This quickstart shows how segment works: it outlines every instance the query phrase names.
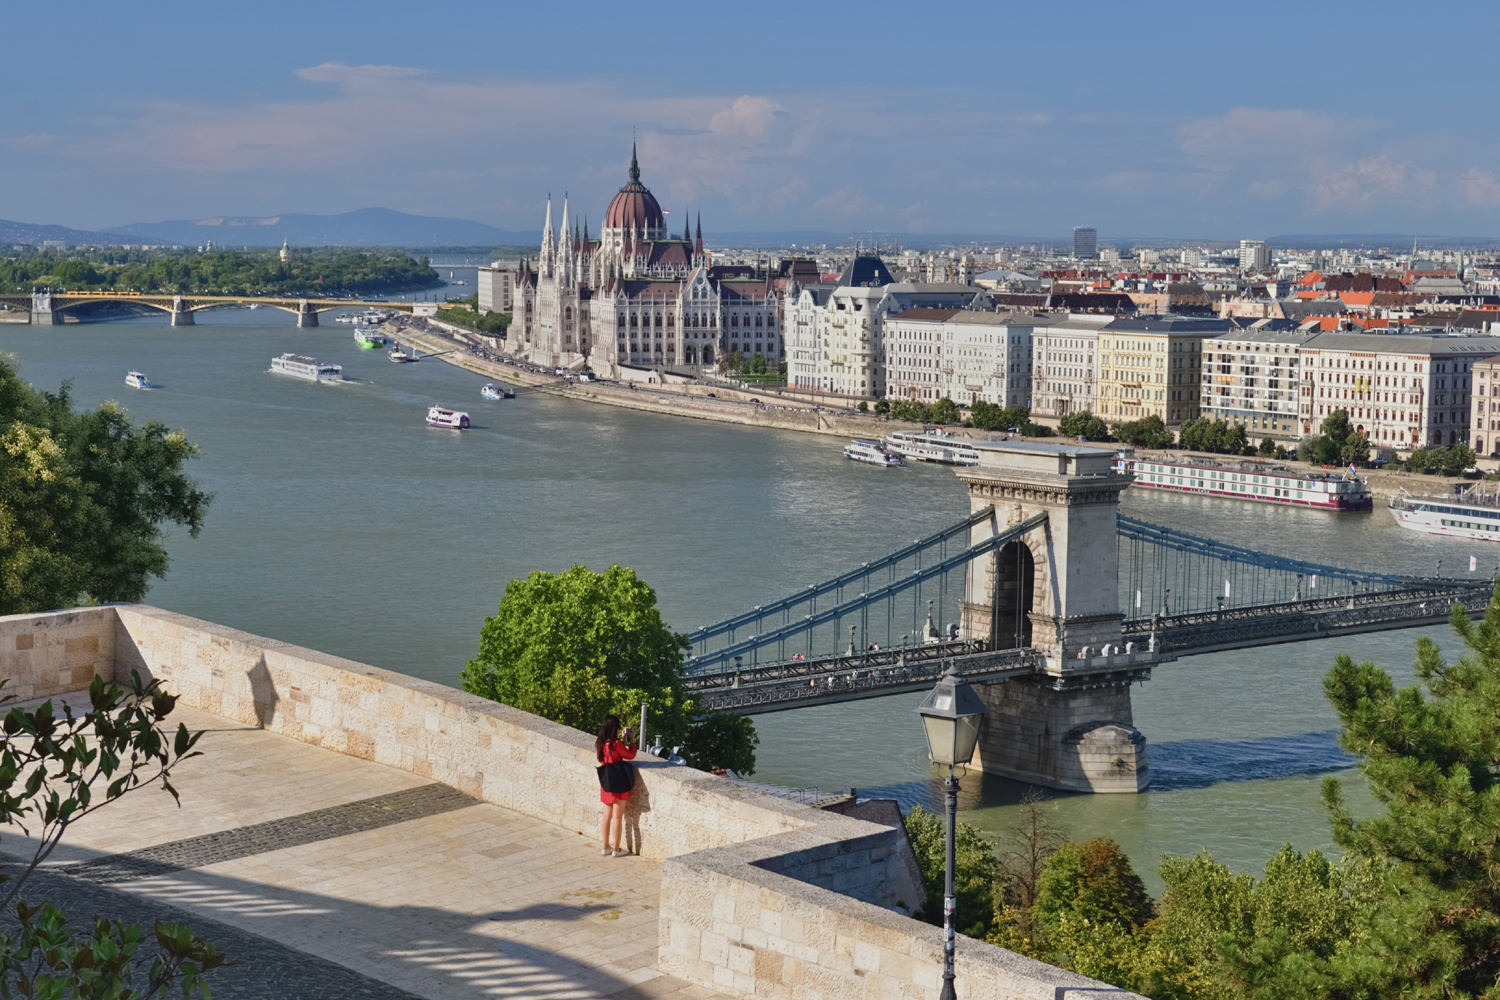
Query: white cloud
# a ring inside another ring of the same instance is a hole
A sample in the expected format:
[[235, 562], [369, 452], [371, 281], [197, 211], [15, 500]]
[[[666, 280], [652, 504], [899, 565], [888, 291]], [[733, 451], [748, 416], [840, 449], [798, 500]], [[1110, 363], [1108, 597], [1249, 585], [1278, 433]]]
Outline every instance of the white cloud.
[[1500, 206], [1500, 182], [1493, 173], [1474, 166], [1461, 177], [1461, 188], [1464, 199], [1471, 204], [1486, 207]]

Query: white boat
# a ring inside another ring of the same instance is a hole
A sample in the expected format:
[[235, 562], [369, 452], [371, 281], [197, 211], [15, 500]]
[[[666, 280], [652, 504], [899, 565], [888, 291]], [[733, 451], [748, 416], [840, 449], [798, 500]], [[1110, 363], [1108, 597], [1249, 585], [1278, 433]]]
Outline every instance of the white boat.
[[248, 309], [255, 310], [261, 308], [260, 304], [256, 303], [248, 304]]
[[414, 345], [410, 355], [405, 354], [397, 341], [388, 353], [389, 360], [393, 363], [411, 363], [419, 360]]
[[1117, 467], [1121, 471], [1135, 473], [1132, 488], [1159, 489], [1167, 491], [1334, 511], [1369, 511], [1373, 509], [1373, 498], [1365, 482], [1352, 475], [1335, 472], [1300, 472], [1275, 463], [1249, 461], [1218, 463], [1207, 461], [1159, 458], [1152, 456], [1136, 459], [1121, 451]]
[[358, 321], [357, 317], [351, 314], [341, 314], [333, 318], [336, 323], [352, 324], [357, 323]]
[[905, 464], [901, 457], [890, 452], [879, 442], [860, 439], [855, 439], [844, 450], [844, 457], [855, 460], [885, 467], [896, 466], [901, 466]]
[[507, 398], [513, 398], [514, 392], [506, 388], [490, 383], [481, 388], [481, 395], [485, 398], [495, 400], [499, 400]]
[[959, 465], [978, 465], [979, 453], [966, 439], [940, 429], [928, 430], [918, 431], [901, 430], [891, 432], [884, 437], [884, 443], [887, 450], [912, 459]]
[[470, 419], [466, 412], [452, 410], [433, 405], [427, 412], [427, 422], [429, 426], [448, 429], [466, 429], [470, 427]]
[[341, 366], [322, 362], [310, 357], [287, 353], [271, 360], [271, 371], [315, 382], [342, 381]]
[[1389, 509], [1397, 524], [1404, 528], [1434, 534], [1500, 542], [1500, 495], [1471, 492], [1462, 495], [1452, 494], [1395, 497], [1390, 500]]
[[127, 373], [125, 382], [128, 387], [139, 389], [148, 389], [153, 387], [145, 374], [137, 371], [131, 371]]
[[354, 340], [361, 349], [376, 349], [384, 346], [386, 337], [374, 328], [361, 325], [355, 327]]

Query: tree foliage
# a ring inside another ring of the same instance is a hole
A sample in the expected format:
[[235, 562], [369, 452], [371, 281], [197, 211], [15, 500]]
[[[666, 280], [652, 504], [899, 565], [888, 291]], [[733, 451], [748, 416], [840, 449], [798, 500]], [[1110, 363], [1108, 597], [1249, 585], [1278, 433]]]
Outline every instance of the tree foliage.
[[138, 601], [146, 595], [149, 576], [163, 577], [168, 565], [163, 524], [187, 526], [194, 537], [200, 532], [211, 499], [181, 469], [198, 451], [183, 435], [153, 420], [138, 428], [119, 404], [108, 402], [93, 411], [74, 412], [67, 382], [57, 394], [39, 392], [20, 379], [12, 358], [0, 358], [0, 614], [22, 613], [98, 601]]
[[496, 614], [485, 619], [476, 656], [468, 662], [460, 677], [464, 690], [591, 733], [606, 715], [614, 714], [627, 721], [638, 717], [642, 703], [648, 706], [648, 733], [694, 750], [693, 765], [713, 769], [727, 766], [745, 774], [753, 773], [756, 738], [751, 720], [732, 722], [710, 714], [698, 734], [692, 718], [696, 707], [683, 688], [685, 636], [670, 630], [657, 609], [655, 592], [630, 569], [612, 564], [602, 575], [578, 564], [559, 574], [538, 571], [508, 583]]
[[1059, 432], [1066, 437], [1080, 437], [1094, 441], [1110, 441], [1109, 428], [1103, 419], [1086, 410], [1081, 410], [1064, 415], [1059, 422]]
[[165, 250], [145, 252], [93, 251], [78, 259], [61, 259], [49, 254], [34, 254], [0, 262], [0, 291], [13, 294], [48, 288], [57, 290], [136, 291], [147, 294], [288, 295], [330, 297], [438, 287], [442, 281], [426, 260], [393, 251], [297, 250], [288, 261], [279, 260], [279, 251], [223, 251]]
[[116, 1000], [166, 996], [176, 989], [208, 997], [206, 974], [226, 964], [226, 956], [182, 925], [158, 922], [149, 936], [136, 925], [97, 917], [82, 931], [68, 925], [66, 913], [46, 901], [33, 905], [22, 896], [28, 877], [47, 859], [72, 825], [129, 793], [156, 783], [177, 799], [169, 774], [183, 761], [199, 755], [194, 748], [201, 735], [180, 724], [173, 735], [161, 725], [174, 708], [177, 699], [133, 672], [130, 689], [95, 677], [89, 689], [90, 710], [78, 716], [65, 702], [61, 718], [50, 700], [34, 708], [12, 708], [0, 723], [0, 819], [35, 840], [29, 854], [0, 876], [6, 890], [1, 908], [15, 913], [15, 925], [0, 932], [0, 996]]
[[1357, 431], [1351, 421], [1347, 410], [1337, 408], [1322, 421], [1319, 434], [1304, 440], [1299, 456], [1305, 460], [1325, 465], [1355, 464], [1361, 466], [1368, 466], [1372, 451], [1367, 437]]
[[[955, 902], [954, 925], [959, 932], [978, 938], [986, 937], [994, 920], [995, 895], [1003, 870], [995, 853], [996, 843], [970, 824], [961, 822], [955, 827]], [[946, 856], [946, 821], [944, 817], [927, 811], [918, 804], [905, 817], [906, 832], [922, 872], [927, 897], [915, 914], [918, 918], [940, 926], [944, 918], [943, 904]]]
[[1139, 420], [1118, 424], [1113, 429], [1113, 435], [1117, 440], [1134, 446], [1152, 449], [1169, 448], [1173, 442], [1172, 432], [1166, 427], [1160, 416], [1153, 414]]
[[1194, 451], [1242, 455], [1246, 453], [1249, 443], [1248, 433], [1242, 425], [1231, 425], [1223, 420], [1214, 420], [1205, 417], [1189, 421], [1181, 425], [1179, 439], [1182, 448]]
[[1477, 459], [1477, 454], [1466, 444], [1461, 442], [1448, 447], [1419, 448], [1413, 451], [1404, 463], [1404, 468], [1410, 472], [1447, 475], [1458, 475], [1466, 469], [1473, 467]]

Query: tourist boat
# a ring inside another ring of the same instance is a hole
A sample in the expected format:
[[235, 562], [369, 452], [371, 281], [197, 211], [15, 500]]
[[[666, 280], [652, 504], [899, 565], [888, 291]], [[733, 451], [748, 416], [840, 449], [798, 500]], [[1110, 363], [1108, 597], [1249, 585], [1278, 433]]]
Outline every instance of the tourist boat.
[[287, 353], [271, 360], [271, 371], [315, 382], [342, 381], [341, 366], [322, 362], [310, 357]]
[[915, 431], [904, 430], [891, 432], [883, 438], [887, 450], [912, 459], [959, 465], [978, 465], [979, 453], [966, 439], [940, 429]]
[[338, 323], [352, 324], [360, 322], [355, 315], [345, 313], [334, 317], [334, 321]]
[[1357, 470], [1351, 467], [1350, 474], [1294, 471], [1277, 464], [1254, 462], [1223, 463], [1155, 458], [1136, 459], [1122, 454], [1117, 464], [1119, 470], [1136, 474], [1132, 486], [1200, 495], [1333, 511], [1372, 511], [1373, 498], [1365, 482], [1357, 478]]
[[389, 360], [394, 363], [411, 363], [419, 360], [414, 345], [410, 356], [403, 352], [399, 343], [395, 343], [388, 354]]
[[466, 429], [470, 427], [470, 419], [466, 412], [452, 410], [433, 405], [427, 412], [427, 422], [429, 426], [448, 429]]
[[363, 326], [356, 326], [354, 333], [354, 340], [361, 349], [375, 349], [385, 346], [385, 337], [376, 330]]
[[514, 397], [514, 391], [504, 387], [500, 387], [491, 382], [481, 388], [481, 394], [484, 398], [498, 400]]
[[880, 442], [857, 439], [844, 448], [844, 457], [858, 461], [885, 467], [905, 465], [901, 457], [888, 451]]
[[153, 387], [145, 374], [137, 371], [131, 371], [127, 373], [125, 382], [128, 387], [139, 389], [148, 389]]
[[1435, 494], [1415, 496], [1402, 489], [1406, 496], [1391, 498], [1389, 509], [1397, 524], [1404, 528], [1434, 534], [1495, 541], [1500, 541], [1500, 493]]

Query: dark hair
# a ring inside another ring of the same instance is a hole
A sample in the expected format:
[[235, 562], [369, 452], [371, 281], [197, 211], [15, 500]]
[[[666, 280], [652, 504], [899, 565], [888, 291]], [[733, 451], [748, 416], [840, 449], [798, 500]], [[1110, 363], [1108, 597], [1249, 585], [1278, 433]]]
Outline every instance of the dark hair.
[[605, 748], [609, 744], [615, 741], [618, 737], [621, 723], [619, 718], [614, 715], [608, 715], [602, 722], [599, 728], [595, 743], [596, 755], [597, 759], [602, 762]]

